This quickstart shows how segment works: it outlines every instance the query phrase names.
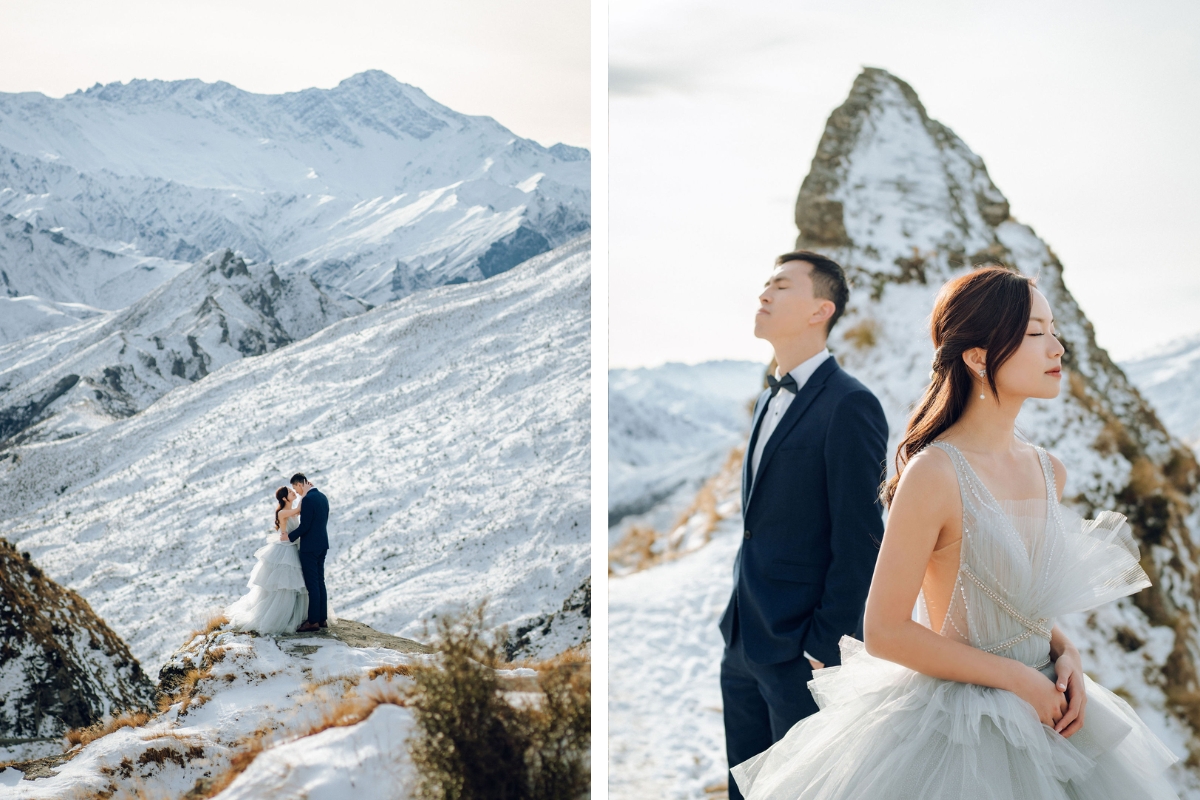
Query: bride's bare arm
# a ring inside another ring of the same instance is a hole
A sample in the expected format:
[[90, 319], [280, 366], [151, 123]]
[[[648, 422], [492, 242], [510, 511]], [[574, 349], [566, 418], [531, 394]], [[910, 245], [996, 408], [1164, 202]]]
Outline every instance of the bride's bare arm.
[[888, 519], [866, 606], [864, 629], [867, 652], [933, 677], [1012, 691], [1031, 704], [1044, 724], [1054, 725], [1063, 715], [1067, 702], [1054, 683], [1036, 670], [1015, 660], [995, 655], [942, 636], [912, 619], [912, 613], [931, 554], [943, 529], [955, 529], [960, 523], [962, 511], [956, 475], [948, 456], [933, 447], [914, 458], [905, 469], [889, 511]]

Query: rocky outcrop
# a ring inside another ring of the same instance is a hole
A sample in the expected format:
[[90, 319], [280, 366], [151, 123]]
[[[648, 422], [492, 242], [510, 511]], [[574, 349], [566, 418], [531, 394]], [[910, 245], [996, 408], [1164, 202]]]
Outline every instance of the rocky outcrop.
[[[893, 449], [910, 409], [927, 382], [932, 349], [927, 330], [933, 297], [944, 281], [982, 263], [997, 263], [1036, 277], [1054, 311], [1070, 377], [1058, 399], [1028, 403], [1018, 425], [1031, 439], [1058, 454], [1070, 470], [1065, 499], [1084, 514], [1111, 507], [1129, 517], [1141, 543], [1143, 565], [1155, 585], [1132, 598], [1067, 623], [1097, 677], [1129, 699], [1144, 716], [1155, 717], [1175, 746], [1190, 751], [1192, 766], [1200, 759], [1200, 640], [1196, 625], [1200, 587], [1196, 541], [1199, 469], [1193, 453], [1164, 428], [1151, 407], [1095, 341], [1092, 326], [1064, 283], [1064, 266], [1031, 228], [1011, 218], [1008, 202], [990, 178], [983, 162], [949, 128], [929, 118], [911, 86], [882, 70], [866, 69], [856, 80], [847, 101], [831, 115], [796, 203], [797, 246], [822, 251], [844, 264], [854, 284], [851, 306], [835, 330], [830, 344], [844, 365], [877, 392], [888, 414]], [[1180, 772], [1181, 784], [1193, 780]]]
[[0, 598], [4, 610], [0, 617], [0, 736], [15, 739], [58, 736], [68, 730], [93, 724], [106, 717], [129, 710], [152, 709], [155, 689], [126, 645], [78, 594], [51, 581], [30, 559], [28, 553], [19, 554], [9, 542], [0, 538]]

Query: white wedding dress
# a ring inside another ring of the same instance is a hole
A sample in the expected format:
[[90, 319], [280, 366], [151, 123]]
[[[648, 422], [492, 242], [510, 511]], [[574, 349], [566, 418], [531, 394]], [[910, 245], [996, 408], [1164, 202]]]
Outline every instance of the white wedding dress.
[[[1068, 739], [1041, 723], [1033, 708], [1013, 692], [933, 678], [869, 655], [859, 641], [847, 636], [841, 640], [842, 666], [817, 671], [808, 685], [821, 710], [797, 724], [771, 748], [731, 770], [746, 800], [963, 800], [1114, 800], [1178, 798], [1164, 774], [1176, 759], [1122, 699], [1085, 677], [1087, 703], [1083, 728]], [[1108, 510], [1088, 522], [1057, 502], [1053, 468], [1045, 451], [1038, 449], [1047, 491], [1046, 499], [997, 502], [956, 447], [937, 441], [954, 463], [963, 503], [963, 534], [958, 570], [941, 634], [983, 650], [1019, 660], [1054, 679], [1054, 667], [1049, 662], [1049, 634], [1057, 616], [1088, 610], [1148, 586], [1126, 518]]]
[[[252, 571], [248, 584], [250, 592], [228, 607], [225, 614], [234, 630], [251, 630], [263, 635], [293, 632], [307, 618], [309, 600], [298, 555], [298, 543], [279, 541], [279, 532], [273, 530], [264, 546], [255, 552], [256, 563]], [[299, 516], [294, 516], [286, 520], [286, 531], [290, 534], [299, 524]]]

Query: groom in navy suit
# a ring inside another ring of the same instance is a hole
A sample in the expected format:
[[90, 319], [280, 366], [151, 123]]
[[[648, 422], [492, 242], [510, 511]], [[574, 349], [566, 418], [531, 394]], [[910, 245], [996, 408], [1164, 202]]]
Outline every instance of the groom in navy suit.
[[[773, 345], [777, 368], [755, 406], [751, 436], [744, 459], [742, 487], [743, 539], [733, 567], [734, 590], [719, 624], [725, 645], [720, 675], [728, 762], [731, 768], [767, 749], [800, 720], [818, 710], [806, 685], [814, 669], [840, 664], [838, 641], [844, 634], [862, 638], [862, 615], [883, 528], [878, 492], [885, 470], [887, 424], [880, 402], [866, 387], [841, 369], [826, 347], [828, 333], [843, 312], [850, 295], [842, 267], [829, 259], [806, 250], [781, 255], [761, 297], [754, 334]], [[729, 800], [743, 798], [730, 775]]]
[[298, 554], [309, 599], [307, 620], [297, 628], [297, 632], [312, 632], [327, 627], [327, 601], [324, 577], [324, 562], [329, 548], [327, 530], [329, 507], [327, 499], [303, 474], [297, 473], [289, 481], [296, 493], [302, 496], [299, 525], [287, 537], [292, 541], [300, 540]]

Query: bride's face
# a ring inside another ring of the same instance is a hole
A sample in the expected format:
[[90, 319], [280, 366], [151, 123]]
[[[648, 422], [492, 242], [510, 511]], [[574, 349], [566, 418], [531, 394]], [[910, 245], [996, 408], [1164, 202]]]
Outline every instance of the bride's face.
[[1056, 336], [1052, 312], [1047, 299], [1035, 288], [1032, 292], [1032, 304], [1030, 316], [1022, 343], [1014, 353], [999, 369], [995, 377], [999, 393], [1017, 397], [1056, 398], [1060, 392], [1062, 375], [1061, 358], [1065, 350]]
[[298, 495], [293, 489], [289, 488], [287, 496], [287, 503], [295, 502], [294, 501]]

